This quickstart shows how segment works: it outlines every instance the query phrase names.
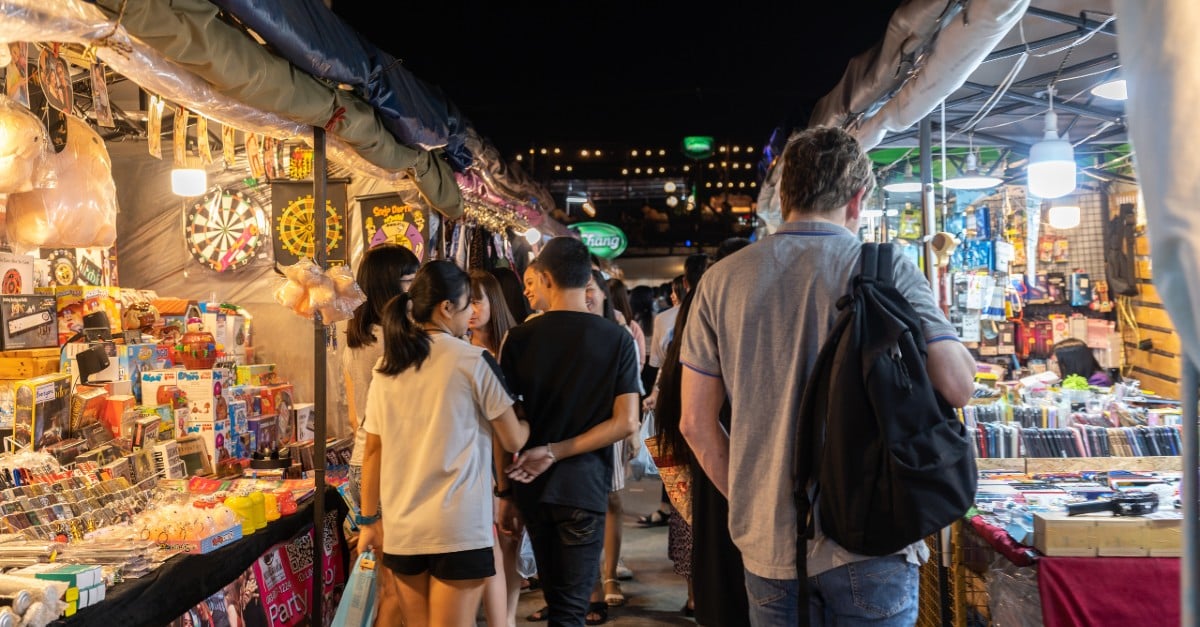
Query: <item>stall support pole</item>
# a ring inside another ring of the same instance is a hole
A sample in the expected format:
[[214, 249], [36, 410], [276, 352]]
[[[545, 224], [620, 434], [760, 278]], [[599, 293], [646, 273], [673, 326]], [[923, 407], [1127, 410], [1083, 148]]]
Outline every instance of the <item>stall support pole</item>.
[[[323, 585], [325, 570], [323, 565], [324, 543], [326, 448], [327, 427], [326, 372], [326, 328], [319, 310], [314, 308], [313, 328], [314, 388], [314, 436], [313, 471], [315, 490], [313, 513], [313, 566], [310, 624], [321, 627], [325, 624], [323, 618]], [[324, 269], [326, 262], [327, 161], [325, 129], [321, 127], [313, 127], [313, 241], [314, 261], [319, 268]]]
[[1198, 409], [1198, 371], [1186, 354], [1183, 360], [1182, 386], [1182, 471], [1183, 538], [1184, 556], [1181, 566], [1181, 626], [1186, 627], [1200, 627], [1200, 595], [1196, 593], [1200, 586], [1200, 491], [1200, 441], [1198, 435], [1197, 413]]

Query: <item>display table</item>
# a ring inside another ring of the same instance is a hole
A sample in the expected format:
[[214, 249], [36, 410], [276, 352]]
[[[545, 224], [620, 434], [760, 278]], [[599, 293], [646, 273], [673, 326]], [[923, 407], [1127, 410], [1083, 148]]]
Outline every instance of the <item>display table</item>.
[[[294, 514], [269, 523], [267, 527], [230, 545], [207, 554], [175, 556], [147, 575], [118, 584], [108, 589], [105, 600], [100, 604], [82, 609], [74, 616], [50, 624], [63, 626], [132, 627], [166, 625], [240, 576], [261, 556], [276, 544], [290, 540], [311, 528], [313, 520], [313, 501], [309, 500]], [[337, 542], [341, 545], [343, 560], [349, 555], [340, 525], [347, 513], [346, 504], [335, 489], [327, 488], [324, 496], [325, 512], [337, 512]], [[343, 573], [348, 565], [343, 562]]]

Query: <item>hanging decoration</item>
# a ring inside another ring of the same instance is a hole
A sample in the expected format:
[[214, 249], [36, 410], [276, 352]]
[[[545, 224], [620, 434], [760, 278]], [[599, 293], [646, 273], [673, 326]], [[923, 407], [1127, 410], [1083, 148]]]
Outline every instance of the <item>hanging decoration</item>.
[[197, 262], [217, 272], [233, 271], [244, 267], [256, 257], [263, 246], [267, 231], [265, 212], [246, 192], [222, 190], [218, 188], [197, 202], [185, 213], [185, 239], [190, 253]]
[[300, 180], [312, 178], [313, 166], [313, 149], [302, 145], [296, 145], [291, 148], [290, 157], [287, 169], [287, 177], [292, 180]]
[[[272, 183], [274, 259], [280, 265], [292, 265], [303, 257], [314, 258], [314, 200], [312, 194], [312, 183], [308, 181], [291, 182], [280, 181]], [[345, 209], [347, 201], [347, 180], [328, 181], [325, 216], [327, 264], [334, 265], [346, 262], [345, 246]]]
[[28, 66], [28, 42], [14, 42], [9, 44], [11, 61], [6, 70], [6, 92], [9, 97], [26, 108], [30, 106]]
[[162, 119], [165, 103], [158, 95], [151, 95], [148, 106], [147, 115], [147, 147], [149, 154], [158, 159], [162, 159], [161, 146], [161, 139]]
[[104, 65], [97, 61], [89, 68], [89, 74], [92, 97], [93, 110], [98, 125], [107, 128], [116, 128], [111, 108], [110, 100], [107, 83], [105, 79], [105, 72]]
[[463, 197], [465, 217], [490, 231], [501, 233], [510, 228], [517, 232], [522, 232], [543, 222], [543, 215], [534, 204], [520, 202], [500, 195], [491, 191], [480, 176], [474, 171], [455, 175]]
[[65, 61], [57, 53], [53, 46], [42, 47], [39, 60], [38, 80], [48, 105], [56, 110], [67, 114], [71, 113], [73, 101], [73, 88], [68, 67]]
[[426, 261], [428, 243], [430, 239], [429, 211], [415, 191], [410, 194], [392, 193], [377, 195], [356, 197], [361, 213], [361, 221], [364, 231], [363, 241], [368, 249], [384, 243], [399, 244], [408, 248], [422, 261]]
[[274, 291], [274, 298], [277, 303], [293, 310], [296, 314], [312, 320], [314, 312], [320, 312], [323, 323], [327, 325], [351, 318], [355, 310], [366, 301], [365, 294], [357, 284], [349, 267], [345, 264], [333, 266], [324, 271], [310, 259], [303, 258], [283, 270], [286, 280]]

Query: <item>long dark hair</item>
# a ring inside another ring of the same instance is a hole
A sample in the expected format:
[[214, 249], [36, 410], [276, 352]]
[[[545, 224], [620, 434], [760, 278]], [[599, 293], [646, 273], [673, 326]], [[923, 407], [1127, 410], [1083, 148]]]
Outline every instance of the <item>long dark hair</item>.
[[383, 244], [366, 250], [357, 270], [356, 281], [368, 299], [355, 310], [354, 317], [346, 324], [347, 345], [351, 348], [359, 348], [374, 344], [376, 340], [372, 331], [373, 326], [382, 323], [384, 306], [394, 297], [404, 292], [400, 278], [416, 273], [421, 263], [412, 251], [400, 244]]
[[593, 280], [597, 285], [598, 289], [602, 292], [605, 298], [604, 304], [602, 308], [602, 316], [610, 321], [617, 322], [611, 294], [607, 282], [600, 270], [591, 270]]
[[477, 269], [469, 272], [472, 299], [479, 299], [486, 298], [489, 304], [490, 312], [490, 318], [486, 325], [489, 342], [498, 347], [505, 335], [516, 324], [505, 302], [500, 283], [490, 272]]
[[681, 302], [675, 323], [674, 334], [665, 354], [659, 373], [659, 390], [655, 408], [654, 421], [655, 433], [659, 436], [663, 454], [668, 455], [682, 464], [691, 464], [694, 456], [680, 429], [681, 413], [681, 393], [680, 388], [681, 370], [680, 357], [682, 338], [695, 291], [694, 289], [688, 291]]
[[522, 323], [532, 311], [529, 303], [524, 294], [524, 288], [522, 280], [514, 270], [507, 267], [499, 266], [488, 270], [497, 279], [507, 307], [516, 324]]
[[623, 281], [616, 278], [610, 278], [608, 281], [608, 286], [614, 310], [621, 313], [627, 325], [631, 325], [635, 324], [632, 308], [630, 304], [628, 291]]
[[1088, 379], [1097, 372], [1108, 373], [1097, 360], [1093, 351], [1085, 342], [1076, 338], [1069, 338], [1062, 341], [1053, 348], [1053, 353], [1058, 364], [1061, 375], [1063, 379], [1072, 374]]
[[633, 315], [631, 319], [641, 325], [644, 334], [647, 338], [651, 337], [653, 330], [654, 306], [655, 297], [654, 288], [644, 285], [640, 285], [629, 291], [629, 302]]
[[456, 306], [465, 296], [469, 296], [470, 282], [468, 274], [452, 262], [444, 260], [428, 262], [418, 270], [410, 290], [391, 299], [384, 307], [383, 316], [384, 349], [382, 362], [377, 370], [380, 374], [393, 376], [415, 366], [418, 370], [430, 353], [431, 338], [421, 324], [430, 322], [437, 307], [447, 300]]

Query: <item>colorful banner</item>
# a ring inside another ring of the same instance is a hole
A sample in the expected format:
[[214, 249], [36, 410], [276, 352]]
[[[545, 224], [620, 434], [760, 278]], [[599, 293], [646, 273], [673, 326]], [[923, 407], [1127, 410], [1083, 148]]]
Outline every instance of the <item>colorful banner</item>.
[[[306, 623], [312, 591], [312, 567], [313, 535], [311, 529], [291, 541], [274, 545], [237, 579], [171, 623], [170, 627], [291, 627]], [[337, 533], [337, 512], [327, 512], [326, 517], [323, 562], [323, 624], [328, 625], [335, 614], [346, 580]]]
[[[314, 242], [314, 209], [313, 186], [311, 181], [272, 182], [272, 231], [275, 262], [282, 266], [290, 266], [302, 258], [313, 258], [315, 251]], [[347, 180], [335, 181], [331, 180], [328, 185], [325, 212], [327, 265], [345, 264], [347, 258], [345, 252], [346, 230]]]
[[399, 244], [408, 248], [422, 261], [426, 261], [429, 238], [429, 210], [421, 200], [418, 193], [413, 192], [408, 198], [398, 193], [358, 197], [364, 233], [364, 247], [368, 249], [384, 243]]

